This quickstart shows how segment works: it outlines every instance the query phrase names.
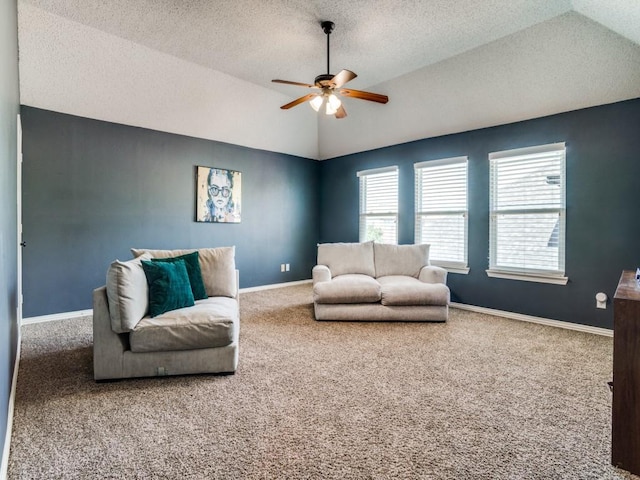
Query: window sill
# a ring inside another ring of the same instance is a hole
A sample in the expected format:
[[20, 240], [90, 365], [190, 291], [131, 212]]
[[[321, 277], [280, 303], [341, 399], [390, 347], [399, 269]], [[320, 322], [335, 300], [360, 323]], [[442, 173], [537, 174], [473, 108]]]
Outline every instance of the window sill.
[[455, 267], [442, 265], [438, 265], [434, 264], [435, 265], [445, 269], [449, 273], [464, 274], [464, 275], [468, 274], [470, 270], [469, 267]]
[[564, 285], [568, 284], [568, 277], [564, 276], [542, 275], [537, 275], [522, 273], [518, 273], [495, 270], [486, 270], [488, 277], [507, 279], [551, 284]]

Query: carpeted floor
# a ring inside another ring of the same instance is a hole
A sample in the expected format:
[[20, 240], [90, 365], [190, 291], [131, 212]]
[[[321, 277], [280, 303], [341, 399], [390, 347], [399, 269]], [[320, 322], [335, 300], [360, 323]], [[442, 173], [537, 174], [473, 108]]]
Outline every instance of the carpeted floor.
[[98, 478], [159, 479], [623, 479], [637, 478], [610, 466], [610, 429], [611, 395], [605, 383], [611, 379], [613, 339], [452, 309], [448, 323], [363, 323], [317, 322], [313, 319], [310, 284], [243, 294], [241, 300], [240, 369], [232, 376], [203, 375], [129, 380], [96, 384], [92, 379], [91, 318], [24, 326], [8, 477], [12, 479]]

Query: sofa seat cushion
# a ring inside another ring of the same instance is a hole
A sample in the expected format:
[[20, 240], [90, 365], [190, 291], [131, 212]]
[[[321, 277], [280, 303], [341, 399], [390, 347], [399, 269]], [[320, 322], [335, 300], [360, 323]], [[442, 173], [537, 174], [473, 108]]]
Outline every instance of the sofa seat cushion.
[[425, 283], [413, 277], [396, 275], [391, 275], [378, 278], [377, 280], [381, 286], [381, 304], [391, 306], [422, 306], [429, 305], [444, 306], [449, 304], [449, 288], [443, 284], [435, 284]]
[[234, 331], [238, 326], [238, 305], [236, 300], [226, 297], [214, 297], [196, 301], [194, 306], [170, 311], [155, 317], [145, 316], [129, 334], [130, 347], [132, 352], [149, 352], [183, 350], [219, 347], [232, 344]]
[[379, 283], [370, 276], [359, 274], [346, 274], [334, 277], [332, 280], [318, 283], [313, 287], [313, 294], [314, 302], [322, 304], [346, 304], [369, 303], [379, 302], [381, 298], [381, 288]]

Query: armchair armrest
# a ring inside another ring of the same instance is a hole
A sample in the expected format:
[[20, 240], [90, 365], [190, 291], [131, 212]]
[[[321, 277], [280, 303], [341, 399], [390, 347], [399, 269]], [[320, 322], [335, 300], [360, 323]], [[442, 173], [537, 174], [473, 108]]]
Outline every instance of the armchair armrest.
[[419, 274], [419, 280], [425, 283], [441, 283], [446, 285], [447, 275], [448, 271], [441, 267], [431, 265], [429, 266], [423, 266]]
[[107, 295], [105, 286], [93, 290], [93, 349], [94, 379], [98, 380], [118, 378], [122, 378], [122, 365], [124, 352], [128, 347], [127, 343], [128, 334], [116, 334], [111, 328], [111, 323]]
[[312, 270], [312, 275], [313, 285], [320, 282], [330, 281], [332, 277], [331, 278], [331, 273], [329, 269], [326, 265], [315, 265]]

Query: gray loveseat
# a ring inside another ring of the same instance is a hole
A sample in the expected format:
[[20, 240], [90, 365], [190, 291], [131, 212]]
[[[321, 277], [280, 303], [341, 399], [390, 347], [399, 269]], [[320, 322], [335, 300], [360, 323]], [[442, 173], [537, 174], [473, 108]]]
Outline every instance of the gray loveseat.
[[[201, 373], [233, 373], [237, 369], [239, 330], [238, 274], [235, 268], [235, 247], [220, 247], [188, 250], [132, 250], [135, 259], [125, 262], [115, 261], [110, 266], [107, 275], [107, 284], [93, 291], [93, 346], [94, 378], [98, 380]], [[196, 251], [201, 274], [204, 298], [194, 301], [192, 306], [172, 310], [153, 317], [149, 316], [149, 289], [141, 261], [161, 258], [165, 259], [190, 254]]]
[[312, 269], [314, 310], [316, 320], [404, 321], [447, 321], [450, 292], [446, 284], [447, 272], [443, 268], [429, 265], [429, 245], [393, 245], [367, 242], [363, 243], [330, 243], [318, 245], [317, 265]]

